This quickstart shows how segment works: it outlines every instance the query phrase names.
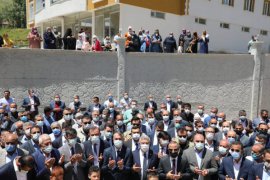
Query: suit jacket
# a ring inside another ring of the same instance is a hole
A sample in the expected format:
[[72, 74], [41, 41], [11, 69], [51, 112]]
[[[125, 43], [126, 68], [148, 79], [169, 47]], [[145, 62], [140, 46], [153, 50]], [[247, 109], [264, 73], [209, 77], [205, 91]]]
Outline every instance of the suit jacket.
[[[17, 180], [16, 173], [14, 168], [13, 161], [10, 162], [0, 167], [0, 179], [5, 180], [5, 179], [12, 180]], [[27, 180], [36, 180], [36, 174], [34, 169], [30, 171], [27, 174]]]
[[[38, 180], [49, 180], [50, 178], [50, 170], [46, 168], [45, 163], [45, 157], [41, 151], [42, 150], [39, 150], [32, 154], [32, 155], [35, 161], [36, 166], [35, 169], [36, 173], [37, 171], [37, 176]], [[58, 150], [53, 148], [50, 154], [51, 154], [51, 158], [55, 158], [55, 162], [54, 165], [58, 165], [58, 163], [60, 158], [60, 154]]]
[[246, 180], [248, 179], [248, 175], [249, 171], [253, 164], [253, 163], [244, 157], [242, 157], [242, 161], [241, 163], [239, 172], [238, 177], [235, 177], [233, 166], [233, 159], [230, 155], [230, 157], [226, 157], [224, 158], [218, 171], [219, 179], [221, 180], [225, 180], [225, 176], [227, 175], [231, 178], [239, 180], [240, 178], [244, 178], [242, 179]]
[[59, 148], [63, 146], [64, 143], [63, 142], [62, 136], [63, 137], [61, 132], [61, 135], [60, 135], [56, 137], [55, 138], [53, 142], [52, 140], [52, 144], [53, 148], [59, 149]]
[[[6, 164], [6, 157], [7, 151], [5, 149], [1, 149], [0, 147], [0, 167]], [[18, 156], [21, 156], [28, 155], [28, 152], [26, 151], [21, 150], [23, 149], [17, 148], [17, 151], [16, 149]]]
[[261, 164], [257, 164], [253, 165], [251, 169], [249, 169], [248, 178], [248, 180], [255, 180], [257, 175], [259, 178], [260, 179], [262, 179], [263, 173], [263, 169], [264, 165], [262, 162]]
[[180, 116], [182, 117], [182, 119], [190, 123], [194, 121], [194, 114], [192, 113], [187, 114], [184, 112], [182, 112]]
[[[207, 176], [203, 177], [203, 180], [210, 180], [212, 179], [211, 176], [217, 173], [217, 165], [216, 161], [212, 158], [213, 154], [211, 151], [205, 148], [203, 150], [202, 155], [202, 159], [201, 166], [198, 165], [197, 161], [194, 147], [191, 147], [183, 152], [183, 156], [182, 156], [185, 161], [187, 161], [192, 172], [194, 172], [195, 167], [200, 167], [200, 169], [207, 169], [209, 172]], [[198, 179], [198, 175], [193, 173], [193, 179]]]
[[[90, 104], [88, 108], [88, 111], [90, 112], [90, 116], [91, 115], [94, 109], [95, 105], [94, 104]], [[102, 114], [102, 113], [105, 108], [103, 105], [99, 104], [97, 106], [99, 109], [99, 113]]]
[[[86, 158], [87, 159], [90, 155], [94, 155], [94, 149], [92, 149], [92, 144], [90, 140], [88, 140], [83, 143], [84, 147], [84, 154]], [[101, 138], [100, 140], [100, 144], [98, 157], [102, 154], [104, 154], [105, 144], [103, 140]], [[93, 164], [93, 163], [88, 161], [87, 163], [88, 167], [92, 166]], [[104, 161], [100, 161], [99, 163], [99, 167], [101, 167], [103, 162]]]
[[[248, 134], [253, 132], [252, 121], [248, 119], [245, 120], [246, 126], [246, 128], [249, 130], [246, 130], [246, 135], [250, 135]], [[232, 126], [235, 127], [233, 126], [237, 123], [242, 123], [242, 122], [239, 118], [237, 119], [232, 120]]]
[[[130, 149], [123, 145], [120, 152], [120, 159], [123, 159], [124, 163], [124, 167], [121, 171], [118, 166], [117, 163], [117, 159], [116, 155], [115, 146], [110, 147], [106, 149], [105, 149], [103, 157], [104, 161], [102, 166], [101, 171], [104, 177], [104, 179], [113, 180], [128, 180], [131, 174], [132, 160], [132, 153]], [[109, 163], [109, 159], [114, 160], [116, 161], [116, 165], [111, 170], [108, 165]]]
[[[145, 103], [144, 106], [144, 111], [146, 111], [150, 106], [150, 101], [149, 101]], [[153, 111], [154, 113], [157, 109], [157, 105], [155, 101], [153, 101], [152, 104]]]
[[114, 131], [116, 132], [119, 132], [124, 133], [126, 130], [126, 125], [124, 124], [120, 127], [119, 128], [116, 124], [114, 127]]
[[[57, 121], [61, 119], [63, 115], [63, 111], [66, 106], [64, 102], [60, 101], [59, 104], [60, 102], [59, 108], [60, 106], [61, 111], [55, 112], [53, 112], [53, 116], [54, 120], [56, 120]], [[52, 101], [50, 104], [51, 109], [54, 109], [55, 107], [55, 101]]]
[[64, 169], [65, 171], [64, 176], [64, 180], [67, 180], [80, 179], [84, 180], [85, 178], [85, 174], [84, 169], [86, 166], [86, 162], [83, 151], [84, 151], [84, 147], [82, 144], [76, 143], [74, 148], [75, 154], [82, 154], [83, 156], [83, 157], [82, 161], [77, 164], [76, 166], [71, 164], [70, 159], [71, 155], [72, 156], [71, 152], [71, 148], [66, 142], [66, 144], [58, 149], [60, 153], [60, 154], [65, 156]]
[[[30, 111], [31, 107], [32, 106], [28, 104], [30, 104], [30, 99], [31, 98], [27, 97], [25, 98], [24, 99], [22, 105], [23, 108], [25, 108], [25, 111]], [[38, 106], [40, 106], [40, 101], [38, 97], [37, 96], [33, 96], [35, 106], [34, 104], [34, 106], [36, 114], [38, 114]]]
[[[149, 150], [147, 160], [148, 158], [147, 169], [153, 169], [153, 166], [156, 170], [158, 168], [158, 164], [159, 162], [158, 158], [156, 154], [154, 154], [152, 150]], [[142, 166], [140, 162], [140, 150], [136, 150], [132, 152], [132, 163], [131, 163], [132, 165], [136, 164], [138, 166], [142, 168]], [[141, 171], [140, 173], [132, 172], [132, 179], [135, 180], [141, 180], [141, 175], [142, 177]], [[146, 172], [145, 175], [143, 178], [143, 180], [146, 180], [147, 179]]]
[[[172, 170], [170, 156], [164, 156], [166, 157], [162, 157], [159, 163], [158, 169], [159, 179], [161, 180], [165, 180], [166, 178], [166, 174], [170, 171]], [[182, 175], [182, 179], [191, 179], [191, 172], [187, 161], [180, 156], [178, 156], [177, 163], [177, 175], [180, 172]]]
[[28, 151], [30, 155], [34, 153], [36, 151], [33, 145], [31, 140], [30, 140], [26, 142], [19, 147]]
[[[263, 120], [259, 117], [257, 118], [255, 118], [252, 123], [252, 128], [255, 129], [256, 129], [261, 122]], [[270, 121], [268, 118], [266, 121], [266, 123], [267, 125]]]
[[221, 139], [222, 141], [223, 137], [223, 132], [221, 131], [217, 132], [219, 133], [215, 133], [215, 135], [214, 139], [218, 142], [220, 142]]
[[171, 138], [173, 138], [177, 136], [177, 134], [175, 132], [175, 128], [174, 127], [167, 130], [167, 131]]

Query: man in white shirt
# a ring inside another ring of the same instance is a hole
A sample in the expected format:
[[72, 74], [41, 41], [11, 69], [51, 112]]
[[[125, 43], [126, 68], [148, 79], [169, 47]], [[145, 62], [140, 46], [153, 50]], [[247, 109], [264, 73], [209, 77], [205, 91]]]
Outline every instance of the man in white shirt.
[[9, 90], [5, 90], [4, 93], [4, 97], [0, 99], [0, 108], [2, 108], [6, 110], [6, 112], [9, 112], [10, 110], [10, 104], [15, 102], [13, 97], [12, 99], [10, 96], [10, 92]]
[[204, 123], [205, 118], [209, 117], [209, 115], [204, 113], [204, 106], [203, 105], [200, 105], [196, 108], [198, 108], [197, 113], [194, 114], [194, 118], [195, 116], [199, 116], [202, 122], [203, 121]]

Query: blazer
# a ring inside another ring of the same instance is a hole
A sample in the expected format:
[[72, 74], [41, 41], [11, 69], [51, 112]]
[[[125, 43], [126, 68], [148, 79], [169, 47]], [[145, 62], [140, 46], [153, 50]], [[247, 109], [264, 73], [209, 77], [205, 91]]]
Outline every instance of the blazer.
[[[152, 101], [152, 105], [153, 111], [154, 113], [157, 109], [157, 103], [154, 101]], [[146, 111], [150, 106], [150, 101], [149, 101], [145, 103], [144, 106], [144, 111]]]
[[[46, 180], [50, 179], [50, 170], [46, 168], [45, 163], [45, 157], [41, 151], [42, 150], [39, 150], [32, 154], [32, 155], [35, 161], [36, 166], [35, 169], [37, 173], [37, 178], [40, 180]], [[58, 150], [53, 148], [50, 154], [51, 154], [51, 158], [55, 158], [55, 161], [54, 165], [58, 165], [59, 160], [60, 158], [60, 154]]]
[[63, 144], [62, 132], [61, 135], [60, 135], [56, 137], [55, 138], [53, 142], [52, 140], [52, 144], [53, 148], [59, 149], [59, 148], [63, 146], [64, 142]]
[[117, 132], [124, 133], [126, 130], [126, 125], [124, 124], [120, 127], [119, 128], [116, 124], [114, 127], [114, 131]]
[[251, 167], [251, 169], [249, 169], [248, 178], [248, 180], [256, 180], [256, 178], [258, 175], [259, 179], [262, 179], [263, 174], [263, 170], [264, 164], [262, 163], [260, 164], [256, 164]]
[[184, 112], [182, 112], [180, 116], [182, 117], [182, 119], [190, 123], [194, 121], [194, 114], [192, 113], [187, 114]]
[[67, 180], [80, 179], [84, 180], [86, 178], [85, 175], [84, 169], [86, 166], [86, 162], [83, 151], [84, 151], [84, 147], [82, 144], [76, 143], [74, 148], [75, 154], [82, 154], [83, 156], [82, 161], [75, 166], [70, 162], [70, 158], [72, 155], [70, 151], [71, 148], [67, 143], [58, 149], [60, 153], [60, 154], [65, 156], [64, 167], [65, 172], [64, 175], [64, 180]]
[[[5, 180], [5, 179], [12, 180], [17, 180], [16, 173], [14, 168], [13, 161], [10, 162], [0, 167], [0, 179]], [[36, 174], [34, 169], [30, 171], [27, 174], [27, 180], [36, 180]]]
[[[155, 155], [151, 149], [150, 151], [149, 149], [148, 154], [147, 161], [148, 159], [147, 169], [153, 169], [153, 166], [156, 170], [158, 167], [159, 160], [158, 158], [156, 154]], [[136, 165], [141, 167], [142, 169], [142, 166], [140, 162], [140, 150], [136, 150], [132, 152], [132, 165], [136, 164]], [[132, 176], [131, 176], [133, 180], [141, 180], [141, 172], [137, 173], [136, 172], [132, 172]], [[144, 180], [148, 179], [147, 178], [146, 173], [145, 172], [143, 179]]]
[[[6, 155], [7, 153], [5, 149], [1, 149], [0, 147], [0, 167], [6, 164]], [[17, 151], [16, 149], [18, 156], [21, 156], [28, 155], [28, 152], [23, 150], [19, 148], [17, 148]]]
[[[213, 154], [211, 151], [205, 148], [204, 147], [202, 154], [202, 160], [201, 164], [200, 169], [207, 169], [209, 172], [207, 176], [203, 177], [203, 180], [210, 180], [212, 179], [211, 176], [217, 173], [217, 165], [216, 161], [212, 158]], [[183, 152], [183, 156], [182, 156], [185, 161], [187, 161], [192, 172], [194, 172], [194, 170], [196, 166], [199, 167], [199, 166], [197, 162], [195, 151], [194, 147], [191, 147]], [[193, 173], [193, 179], [198, 179], [198, 175]]]
[[[158, 169], [159, 179], [160, 180], [166, 180], [166, 174], [170, 171], [172, 170], [170, 159], [170, 156], [164, 156], [166, 157], [162, 157], [159, 163]], [[182, 179], [190, 180], [192, 178], [191, 174], [192, 175], [187, 161], [185, 160], [180, 156], [178, 156], [177, 163], [177, 175], [180, 172], [182, 175]]]
[[30, 155], [34, 153], [36, 151], [33, 145], [31, 140], [28, 140], [28, 141], [21, 145], [20, 148], [24, 149], [28, 151]]
[[[32, 106], [28, 104], [30, 104], [30, 99], [31, 98], [28, 97], [24, 98], [24, 99], [21, 107], [25, 108], [25, 111], [30, 111], [31, 107]], [[40, 101], [38, 97], [37, 96], [33, 96], [34, 102], [35, 106], [34, 104], [35, 111], [38, 115], [38, 106], [40, 106]]]
[[[92, 149], [92, 144], [90, 140], [88, 140], [83, 143], [84, 147], [84, 155], [86, 159], [91, 155], [95, 154], [94, 153], [94, 149]], [[105, 144], [103, 140], [101, 138], [100, 140], [100, 144], [98, 157], [102, 154], [104, 154]], [[88, 167], [90, 167], [94, 164], [88, 161], [87, 163]], [[103, 162], [103, 160], [99, 162], [99, 167], [101, 167]]]
[[[88, 112], [90, 112], [90, 116], [91, 115], [94, 109], [95, 105], [94, 104], [90, 104], [88, 108]], [[99, 113], [102, 114], [102, 113], [105, 108], [103, 105], [99, 104], [97, 106], [99, 109]]]
[[[132, 159], [132, 153], [130, 149], [123, 145], [120, 152], [120, 158], [123, 159], [124, 163], [124, 167], [122, 170], [118, 168], [117, 162], [115, 147], [115, 146], [110, 147], [106, 149], [105, 149], [103, 157], [104, 161], [101, 169], [101, 173], [103, 174], [104, 179], [113, 180], [126, 180], [130, 178], [131, 172], [132, 162], [131, 157]], [[109, 159], [114, 160], [116, 161], [115, 167], [112, 169], [110, 169], [108, 165], [109, 163]]]
[[238, 177], [235, 177], [233, 166], [233, 159], [230, 155], [230, 157], [227, 157], [223, 158], [221, 165], [218, 171], [218, 175], [220, 180], [225, 180], [226, 175], [227, 175], [231, 178], [239, 180], [240, 178], [244, 178], [242, 179], [246, 180], [248, 179], [248, 175], [249, 171], [253, 164], [254, 163], [250, 161], [244, 157], [242, 157], [242, 161], [241, 163], [239, 172]]
[[[61, 119], [63, 115], [63, 111], [66, 106], [64, 102], [62, 101], [60, 101], [60, 105], [59, 106], [62, 111], [54, 112], [53, 111], [53, 116], [54, 120], [58, 121], [59, 120]], [[50, 104], [51, 109], [54, 109], [55, 107], [55, 101], [52, 101]]]

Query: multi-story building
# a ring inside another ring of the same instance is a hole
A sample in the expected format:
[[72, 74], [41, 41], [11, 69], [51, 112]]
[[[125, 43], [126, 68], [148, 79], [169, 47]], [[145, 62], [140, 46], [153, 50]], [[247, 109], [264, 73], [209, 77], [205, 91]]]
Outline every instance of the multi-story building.
[[260, 35], [259, 39], [265, 41], [264, 48], [266, 52], [270, 52], [270, 36], [269, 32], [270, 26], [270, 0], [188, 0], [27, 0], [27, 17], [28, 27], [35, 26], [39, 27], [42, 33], [47, 26], [57, 26], [59, 30], [64, 34], [66, 28], [72, 28], [75, 35], [82, 28], [86, 30], [90, 35], [96, 34], [101, 40], [106, 34], [112, 37], [119, 32], [125, 33], [130, 24], [137, 33], [141, 29], [147, 29], [153, 32], [158, 28], [164, 40], [170, 31], [174, 33], [177, 40], [182, 29], [187, 29], [192, 32], [196, 31], [199, 35], [205, 30], [208, 32], [210, 39], [209, 47], [210, 51], [223, 52], [238, 52], [242, 53], [247, 52], [247, 44], [252, 35]]

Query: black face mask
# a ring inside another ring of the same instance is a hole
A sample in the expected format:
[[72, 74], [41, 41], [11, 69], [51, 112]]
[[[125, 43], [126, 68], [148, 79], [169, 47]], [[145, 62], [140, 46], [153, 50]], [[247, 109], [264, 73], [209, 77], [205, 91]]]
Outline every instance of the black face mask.
[[173, 158], [176, 158], [178, 156], [178, 152], [170, 152], [170, 156]]
[[235, 131], [237, 135], [241, 135], [242, 133], [242, 131], [236, 130]]
[[259, 133], [262, 134], [266, 135], [267, 133], [267, 131], [263, 130], [258, 130]]

